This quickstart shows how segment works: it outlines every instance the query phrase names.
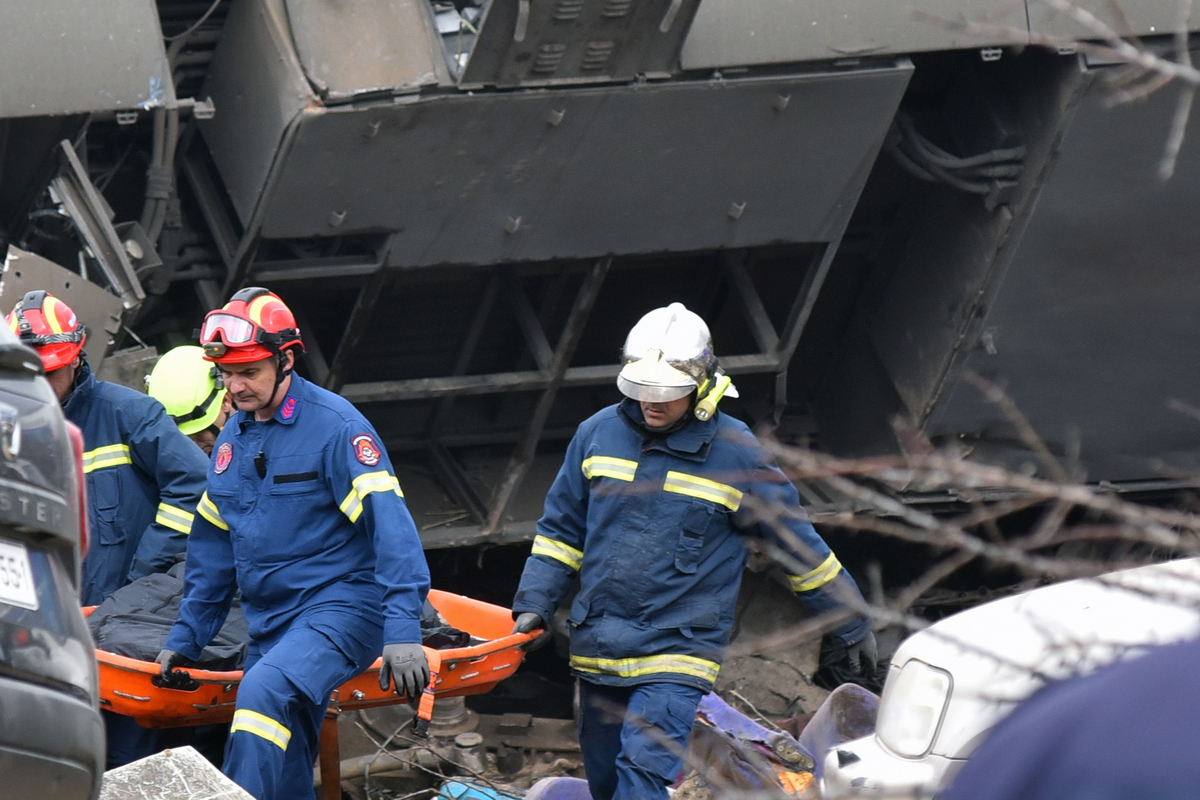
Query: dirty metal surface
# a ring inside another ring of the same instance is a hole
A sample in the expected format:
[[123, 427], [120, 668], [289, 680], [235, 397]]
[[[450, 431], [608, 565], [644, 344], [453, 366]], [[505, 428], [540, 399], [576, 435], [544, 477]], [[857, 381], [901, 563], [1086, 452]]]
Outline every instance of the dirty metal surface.
[[[434, 97], [395, 105], [304, 114], [267, 204], [262, 233], [265, 238], [293, 238], [359, 231], [395, 230], [388, 265], [410, 267], [448, 263], [473, 264], [748, 246], [770, 242], [829, 241], [839, 233], [862, 186], [912, 69], [902, 60], [870, 69], [809, 75], [608, 88]], [[230, 167], [217, 159], [224, 176]]]
[[[684, 69], [707, 69], [746, 65], [782, 63], [1025, 43], [1027, 39], [1026, 11], [1022, 4], [998, 0], [919, 0], [915, 2], [896, 3], [859, 0], [705, 0], [700, 5], [682, 50], [681, 61]], [[1012, 34], [969, 35], [912, 17], [913, 9], [946, 19], [967, 19], [1017, 28]]]
[[422, 86], [438, 83], [438, 63], [445, 63], [434, 36], [428, 0], [358, 0], [352, 3], [315, 3], [304, 0], [286, 0], [287, 15], [298, 56], [307, 78], [326, 103], [348, 102], [365, 95], [396, 94], [415, 91]]
[[[1200, 472], [1200, 426], [1166, 405], [1176, 398], [1195, 405], [1200, 398], [1200, 335], [1194, 321], [1200, 304], [1200, 286], [1195, 279], [1195, 254], [1200, 251], [1200, 229], [1195, 212], [1200, 206], [1200, 141], [1185, 138], [1174, 177], [1163, 183], [1155, 174], [1176, 101], [1174, 90], [1155, 93], [1136, 107], [1106, 108], [1103, 82], [1093, 81], [1062, 140], [1059, 160], [1041, 192], [1036, 209], [979, 326], [962, 366], [1000, 383], [1056, 454], [1066, 452], [1074, 429], [1079, 435], [1082, 459], [1090, 480], [1121, 480]], [[931, 434], [967, 432], [978, 452], [1021, 460], [1004, 416], [963, 381], [948, 388], [930, 418]]]
[[174, 94], [154, 0], [109, 0], [103, 3], [80, 3], [73, 0], [39, 0], [35, 2], [4, 2], [4, 25], [9, 34], [0, 50], [0, 73], [6, 77], [4, 91], [0, 93], [0, 118], [57, 115], [68, 113], [125, 109], [165, 104]]
[[492, 86], [502, 87], [548, 85], [609, 80], [630, 80], [640, 73], [664, 77], [676, 69], [680, 46], [699, 1], [695, 0], [554, 0], [550, 2], [531, 2], [527, 0], [492, 0], [483, 20], [480, 34], [460, 84], [465, 87]]
[[223, 774], [190, 746], [162, 752], [109, 771], [104, 776], [99, 800], [252, 800], [251, 796]]

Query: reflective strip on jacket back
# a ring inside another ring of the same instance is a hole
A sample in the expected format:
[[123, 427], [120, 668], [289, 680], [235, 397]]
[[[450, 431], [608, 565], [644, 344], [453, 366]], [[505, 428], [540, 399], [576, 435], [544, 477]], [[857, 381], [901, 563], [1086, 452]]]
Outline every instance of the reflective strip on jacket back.
[[119, 443], [84, 452], [82, 457], [84, 474], [90, 473], [96, 470], [123, 465], [132, 465], [129, 445]]

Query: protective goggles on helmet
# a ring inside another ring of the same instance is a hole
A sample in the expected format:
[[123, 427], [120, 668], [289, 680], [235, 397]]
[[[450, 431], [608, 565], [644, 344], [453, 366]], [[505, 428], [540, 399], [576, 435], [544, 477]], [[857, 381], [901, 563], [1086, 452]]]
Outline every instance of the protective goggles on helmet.
[[221, 310], [214, 310], [207, 315], [201, 328], [199, 339], [206, 356], [214, 358], [223, 356], [230, 347], [239, 347], [250, 344], [261, 344], [276, 352], [285, 342], [295, 340], [296, 336], [283, 333], [270, 333], [250, 320]]

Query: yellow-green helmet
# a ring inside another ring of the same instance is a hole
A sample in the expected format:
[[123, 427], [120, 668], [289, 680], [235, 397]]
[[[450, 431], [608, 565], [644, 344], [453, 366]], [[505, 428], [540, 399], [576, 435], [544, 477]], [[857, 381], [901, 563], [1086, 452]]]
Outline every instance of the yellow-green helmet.
[[147, 379], [148, 394], [162, 403], [167, 413], [185, 435], [198, 433], [213, 425], [220, 411], [225, 392], [218, 368], [203, 359], [204, 352], [201, 347], [188, 345], [174, 348], [161, 357]]

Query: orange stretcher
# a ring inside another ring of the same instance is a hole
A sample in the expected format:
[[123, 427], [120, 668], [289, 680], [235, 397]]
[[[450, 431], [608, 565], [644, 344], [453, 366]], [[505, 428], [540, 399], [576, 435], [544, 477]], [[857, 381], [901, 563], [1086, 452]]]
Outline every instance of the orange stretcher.
[[[159, 664], [126, 657], [97, 649], [101, 708], [135, 718], [142, 726], [158, 728], [231, 722], [242, 671], [221, 672], [181, 667], [175, 681], [162, 681]], [[486, 693], [515, 672], [525, 656], [521, 646], [540, 633], [511, 634], [513, 620], [509, 609], [447, 592], [431, 590], [428, 598], [448, 624], [486, 642], [471, 647], [426, 651], [434, 676], [431, 682], [434, 698]], [[380, 658], [367, 671], [345, 683], [332, 693], [331, 710], [353, 710], [407, 702], [407, 698], [379, 688]], [[84, 616], [90, 615], [94, 607], [85, 607]]]

